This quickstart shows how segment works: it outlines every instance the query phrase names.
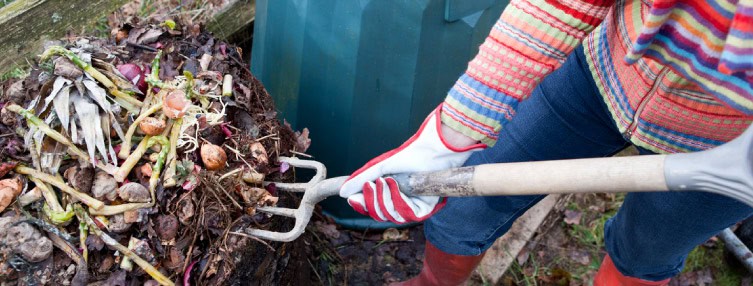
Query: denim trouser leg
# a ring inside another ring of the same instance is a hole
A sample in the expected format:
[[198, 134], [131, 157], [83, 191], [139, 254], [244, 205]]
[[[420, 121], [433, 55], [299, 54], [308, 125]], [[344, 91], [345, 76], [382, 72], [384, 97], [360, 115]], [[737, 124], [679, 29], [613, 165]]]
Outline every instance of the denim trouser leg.
[[618, 213], [605, 223], [605, 246], [617, 268], [625, 275], [653, 281], [657, 281], [672, 277], [680, 273], [688, 253], [695, 247], [722, 230], [751, 215], [752, 209], [746, 205], [735, 200], [720, 195], [700, 192], [681, 192], [663, 193], [629, 193]]
[[[472, 165], [488, 163], [565, 159], [608, 156], [623, 148], [627, 143], [614, 125], [587, 69], [581, 49], [577, 49], [565, 64], [543, 81], [528, 100], [520, 104], [517, 116], [502, 129], [499, 142], [493, 147], [474, 154], [465, 165]], [[641, 279], [658, 281], [674, 276], [682, 269], [684, 260], [691, 249], [725, 228], [750, 215], [753, 210], [742, 203], [717, 195], [698, 192], [675, 193], [629, 193], [617, 214], [605, 224], [605, 245], [617, 268], [625, 275]], [[496, 239], [507, 231], [515, 219], [544, 196], [505, 196], [498, 197], [450, 198], [443, 209], [425, 223], [425, 233], [428, 240], [444, 252], [461, 255], [476, 255], [485, 251]], [[642, 154], [651, 153], [642, 150]]]
[[[499, 142], [493, 147], [473, 154], [465, 165], [475, 165], [489, 163], [565, 159], [608, 156], [625, 147], [626, 143], [611, 119], [583, 60], [578, 59], [583, 56], [582, 51], [577, 57], [575, 52], [563, 66], [545, 79], [534, 91], [530, 98], [519, 105], [516, 116], [504, 126], [499, 137]], [[476, 255], [486, 250], [496, 239], [507, 231], [514, 220], [544, 196], [501, 196], [489, 197], [450, 198], [446, 206], [425, 223], [425, 232], [427, 239], [440, 249], [449, 253], [461, 255]]]

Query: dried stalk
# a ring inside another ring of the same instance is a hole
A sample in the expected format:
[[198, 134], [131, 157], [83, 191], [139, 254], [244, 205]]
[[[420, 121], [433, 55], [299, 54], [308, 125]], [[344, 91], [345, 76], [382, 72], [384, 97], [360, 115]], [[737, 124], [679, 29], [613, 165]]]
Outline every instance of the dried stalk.
[[[62, 134], [49, 127], [46, 123], [31, 112], [15, 104], [11, 104], [4, 107], [8, 110], [16, 113], [22, 116], [27, 120], [28, 124], [36, 127], [46, 135], [56, 141], [68, 147], [67, 152], [72, 156], [78, 157], [85, 161], [90, 162], [90, 156], [81, 150], [66, 137]], [[111, 174], [114, 172], [115, 167], [110, 165], [105, 165], [98, 161], [97, 161], [95, 166]]]
[[183, 118], [179, 118], [175, 120], [171, 129], [170, 138], [170, 150], [167, 156], [166, 162], [169, 164], [167, 169], [165, 170], [163, 186], [166, 188], [175, 186], [177, 182], [175, 181], [174, 177], [176, 172], [177, 164], [177, 146], [183, 122]]
[[67, 185], [64, 181], [59, 178], [25, 166], [19, 165], [14, 168], [14, 171], [19, 174], [25, 175], [39, 180], [45, 183], [48, 183], [54, 186], [90, 207], [96, 210], [103, 208], [104, 203], [84, 193], [82, 193]]
[[161, 102], [152, 106], [144, 112], [139, 115], [129, 127], [121, 144], [121, 148], [117, 156], [121, 159], [125, 159], [129, 157], [132, 142], [132, 138], [135, 132], [139, 125], [139, 123], [152, 114], [156, 112], [162, 108], [163, 103]]
[[128, 94], [122, 91], [106, 76], [94, 68], [88, 63], [84, 61], [71, 51], [61, 46], [50, 46], [41, 56], [41, 61], [45, 61], [51, 57], [51, 56], [58, 55], [64, 56], [73, 62], [78, 67], [90, 75], [96, 80], [107, 88], [109, 92], [113, 95], [118, 103], [130, 112], [136, 114], [139, 110], [138, 108], [142, 106], [142, 102]]
[[118, 214], [133, 210], [152, 207], [155, 204], [152, 202], [148, 203], [131, 203], [116, 205], [107, 205], [99, 209], [89, 209], [89, 213], [92, 215], [101, 216], [109, 216]]
[[[159, 154], [165, 153], [162, 159], [162, 165], [164, 165], [164, 160], [169, 149], [169, 141], [164, 136], [158, 135], [160, 136], [145, 136], [137, 147], [125, 160], [119, 169], [113, 175], [117, 182], [123, 182], [125, 179], [141, 158], [151, 146], [158, 144], [162, 145], [162, 150]], [[158, 169], [159, 159], [154, 168]], [[162, 166], [159, 166], [159, 170], [156, 170], [158, 173]], [[154, 178], [154, 173], [151, 177]]]
[[130, 172], [149, 147], [157, 144], [161, 144], [161, 150], [153, 167], [152, 174], [149, 181], [149, 189], [151, 197], [151, 202], [147, 203], [132, 203], [109, 206], [105, 206], [100, 209], [90, 209], [89, 212], [93, 215], [112, 215], [121, 213], [132, 210], [152, 207], [156, 202], [156, 188], [170, 147], [170, 143], [166, 137], [160, 135], [158, 136], [146, 136], [139, 145], [120, 167], [114, 176], [117, 182], [123, 182]]
[[52, 189], [45, 183], [34, 177], [29, 177], [29, 180], [33, 182], [37, 187], [41, 191], [47, 205], [52, 211], [59, 212], [63, 212], [65, 211], [59, 202], [56, 195]]
[[222, 96], [228, 97], [226, 96], [232, 96], [232, 89], [233, 79], [231, 75], [230, 74], [226, 74], [223, 79], [222, 92]]
[[88, 247], [86, 246], [86, 242], [88, 235], [87, 225], [81, 221], [79, 221], [79, 231], [80, 235], [79, 237], [79, 241], [82, 251], [82, 255], [85, 262], [88, 261]]
[[106, 245], [115, 249], [133, 261], [155, 280], [162, 285], [174, 286], [174, 283], [169, 278], [165, 276], [157, 269], [148, 262], [140, 257], [98, 228], [96, 224], [83, 208], [78, 205], [74, 206], [74, 210], [81, 221], [85, 222], [88, 226], [90, 231], [93, 232], [101, 238]]

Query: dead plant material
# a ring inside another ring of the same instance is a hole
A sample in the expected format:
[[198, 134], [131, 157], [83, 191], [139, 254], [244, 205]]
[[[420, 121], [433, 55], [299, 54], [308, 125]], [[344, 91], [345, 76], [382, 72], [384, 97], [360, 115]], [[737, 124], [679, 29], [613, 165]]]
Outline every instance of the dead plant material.
[[[33, 65], [26, 78], [0, 82], [0, 229], [0, 276], [11, 282], [37, 273], [59, 273], [60, 284], [138, 285], [159, 283], [169, 285], [180, 280], [197, 285], [245, 284], [261, 273], [278, 275], [290, 257], [289, 244], [264, 242], [241, 234], [247, 226], [278, 231], [289, 229], [291, 222], [283, 219], [273, 220], [255, 211], [257, 207], [296, 203], [293, 196], [279, 198], [263, 188], [263, 181], [289, 181], [293, 173], [277, 161], [278, 156], [290, 156], [297, 152], [304, 152], [310, 142], [307, 131], [297, 134], [276, 119], [275, 106], [262, 85], [248, 70], [239, 48], [215, 39], [194, 22], [162, 18], [141, 19], [134, 17], [129, 22], [112, 21], [112, 39], [70, 36], [50, 46]], [[43, 227], [23, 220], [47, 221], [56, 224]], [[8, 207], [23, 193], [17, 204]], [[36, 228], [41, 228], [49, 234], [44, 235]]]
[[13, 179], [8, 179], [0, 180], [0, 213], [14, 200], [21, 192], [22, 188], [22, 182], [18, 177]]

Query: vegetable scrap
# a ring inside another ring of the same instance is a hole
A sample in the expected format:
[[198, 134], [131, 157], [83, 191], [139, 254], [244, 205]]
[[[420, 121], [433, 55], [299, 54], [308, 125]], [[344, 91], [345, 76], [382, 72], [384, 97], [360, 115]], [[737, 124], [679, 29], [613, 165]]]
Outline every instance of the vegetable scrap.
[[296, 198], [279, 198], [268, 190], [265, 181], [289, 181], [292, 177], [289, 167], [278, 164], [277, 157], [304, 153], [310, 144], [307, 130], [297, 134], [277, 121], [272, 101], [259, 81], [252, 76], [242, 58], [240, 49], [220, 41], [193, 25], [184, 26], [178, 21], [142, 23], [137, 19], [114, 32], [112, 38], [70, 37], [66, 41], [49, 43], [24, 79], [11, 79], [0, 85], [0, 280], [31, 284], [114, 285], [129, 283], [172, 285], [176, 284], [223, 285], [233, 276], [239, 250], [259, 241], [246, 236], [234, 235], [248, 226], [271, 229], [286, 227], [256, 212], [256, 207], [276, 205]]

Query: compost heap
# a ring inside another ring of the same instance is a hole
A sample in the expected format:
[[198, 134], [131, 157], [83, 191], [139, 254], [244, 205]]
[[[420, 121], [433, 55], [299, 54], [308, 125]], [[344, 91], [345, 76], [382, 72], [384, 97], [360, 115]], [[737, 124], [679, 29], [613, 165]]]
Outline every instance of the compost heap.
[[131, 23], [114, 32], [110, 39], [70, 37], [64, 42], [49, 43], [25, 79], [5, 81], [1, 86], [0, 165], [0, 281], [14, 281], [21, 285], [58, 284], [84, 285], [96, 282], [103, 285], [180, 284], [226, 284], [239, 263], [252, 264], [260, 261], [239, 256], [253, 244], [265, 251], [273, 246], [243, 234], [246, 227], [278, 230], [287, 226], [271, 223], [268, 215], [256, 212], [256, 207], [277, 205], [278, 198], [273, 185], [264, 186], [261, 182], [284, 180], [290, 173], [288, 164], [278, 164], [277, 157], [305, 151], [309, 143], [306, 134], [295, 133], [278, 123], [271, 99], [243, 62], [239, 49], [215, 39], [196, 25], [184, 26], [169, 20], [159, 23]]

